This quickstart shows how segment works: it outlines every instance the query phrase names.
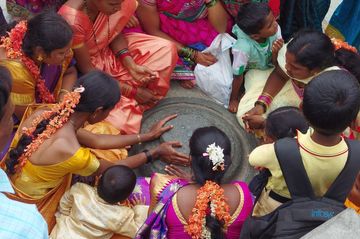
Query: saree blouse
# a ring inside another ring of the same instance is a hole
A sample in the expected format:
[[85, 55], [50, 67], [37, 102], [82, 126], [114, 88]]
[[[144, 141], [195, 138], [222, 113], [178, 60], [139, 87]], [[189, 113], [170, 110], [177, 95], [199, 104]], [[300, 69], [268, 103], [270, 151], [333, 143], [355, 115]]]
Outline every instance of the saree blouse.
[[91, 149], [80, 147], [74, 155], [62, 162], [51, 165], [35, 165], [28, 161], [26, 163], [21, 172], [12, 176], [12, 181], [17, 190], [22, 193], [30, 196], [33, 198], [41, 198], [52, 189], [60, 185], [68, 174], [78, 174], [82, 176], [88, 176], [96, 172], [100, 164], [97, 158], [89, 151]]

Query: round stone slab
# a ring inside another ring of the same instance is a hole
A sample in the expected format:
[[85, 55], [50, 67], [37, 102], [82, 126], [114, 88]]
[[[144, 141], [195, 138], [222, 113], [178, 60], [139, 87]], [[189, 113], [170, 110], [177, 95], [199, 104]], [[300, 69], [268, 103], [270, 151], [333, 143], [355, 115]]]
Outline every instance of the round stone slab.
[[[248, 155], [256, 145], [256, 141], [254, 137], [243, 130], [238, 123], [234, 115], [227, 111], [228, 110], [210, 100], [199, 98], [174, 97], [164, 99], [154, 108], [145, 113], [143, 119], [141, 132], [147, 132], [154, 123], [167, 116], [173, 114], [178, 114], [176, 118], [167, 123], [167, 125], [173, 125], [174, 128], [160, 137], [160, 139], [150, 142], [143, 143], [139, 145], [135, 145], [130, 152], [131, 155], [141, 152], [145, 149], [149, 149], [154, 147], [165, 141], [179, 141], [184, 145], [176, 150], [189, 155], [189, 148], [188, 143], [192, 134], [197, 128], [209, 126], [215, 126], [224, 131], [231, 141], [232, 155], [232, 164], [226, 174], [224, 179], [227, 181], [238, 179], [239, 180], [249, 181], [255, 173], [248, 163]], [[137, 174], [143, 176], [149, 176], [154, 172], [158, 172], [165, 173], [164, 168], [167, 164], [157, 159], [155, 162], [143, 166], [137, 169]], [[189, 167], [183, 167], [183, 169], [189, 171]]]

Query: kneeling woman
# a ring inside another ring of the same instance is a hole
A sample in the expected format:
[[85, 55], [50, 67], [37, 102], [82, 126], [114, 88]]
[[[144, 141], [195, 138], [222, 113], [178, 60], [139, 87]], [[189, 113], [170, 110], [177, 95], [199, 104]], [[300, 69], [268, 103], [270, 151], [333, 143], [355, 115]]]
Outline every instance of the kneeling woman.
[[153, 238], [239, 238], [240, 233], [243, 223], [252, 210], [252, 197], [246, 184], [239, 181], [235, 181], [229, 184], [222, 184], [223, 177], [231, 163], [231, 144], [229, 139], [222, 131], [215, 127], [206, 127], [195, 130], [190, 140], [190, 147], [191, 167], [193, 171], [194, 178], [194, 182], [190, 182], [186, 180], [158, 174], [155, 174], [151, 180], [151, 196], [158, 199], [156, 206], [150, 205], [153, 209], [149, 215], [148, 219], [139, 231], [136, 238], [148, 238], [148, 234]]
[[[87, 176], [100, 174], [106, 169], [115, 164], [98, 158], [89, 149], [80, 145], [87, 145], [81, 128], [85, 122], [93, 124], [105, 119], [120, 98], [120, 90], [117, 82], [107, 75], [98, 71], [93, 71], [80, 78], [77, 83], [79, 87], [74, 91], [64, 96], [64, 100], [50, 111], [44, 111], [40, 114], [36, 112], [28, 119], [32, 121], [31, 125], [25, 121], [22, 135], [14, 149], [10, 151], [9, 156], [6, 160], [6, 170], [12, 181], [16, 191], [16, 195], [10, 195], [19, 200], [37, 204], [38, 208], [49, 224], [49, 230], [54, 224], [54, 213], [61, 197], [69, 185], [72, 173]], [[177, 142], [169, 142], [143, 153], [115, 162], [119, 164], [134, 168], [144, 164], [151, 159], [161, 157], [187, 163], [187, 157], [175, 151], [172, 147]], [[95, 141], [103, 141], [102, 149], [118, 148], [138, 142], [136, 136], [98, 135]], [[151, 138], [159, 137], [167, 127], [162, 127], [164, 120], [153, 129]]]

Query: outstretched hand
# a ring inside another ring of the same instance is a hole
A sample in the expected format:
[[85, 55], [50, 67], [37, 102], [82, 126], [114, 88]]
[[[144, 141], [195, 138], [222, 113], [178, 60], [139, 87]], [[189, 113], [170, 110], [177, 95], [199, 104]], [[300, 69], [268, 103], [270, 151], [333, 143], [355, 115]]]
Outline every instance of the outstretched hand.
[[189, 165], [190, 161], [189, 156], [179, 152], [174, 148], [177, 148], [182, 147], [181, 143], [177, 141], [170, 141], [161, 144], [156, 148], [159, 157], [165, 162], [170, 164], [171, 163], [177, 164], [185, 166]]
[[172, 164], [165, 166], [165, 171], [170, 175], [185, 179], [189, 181], [192, 181], [192, 174], [188, 173], [177, 166]]
[[161, 120], [153, 125], [150, 129], [148, 133], [150, 140], [153, 140], [158, 138], [164, 133], [172, 129], [173, 127], [173, 125], [164, 126], [167, 122], [177, 117], [177, 114], [173, 114], [166, 117]]
[[136, 64], [132, 64], [131, 67], [128, 68], [128, 70], [130, 74], [134, 79], [135, 80], [140, 82], [144, 84], [149, 83], [149, 82], [154, 80], [157, 78], [157, 74], [146, 66]]

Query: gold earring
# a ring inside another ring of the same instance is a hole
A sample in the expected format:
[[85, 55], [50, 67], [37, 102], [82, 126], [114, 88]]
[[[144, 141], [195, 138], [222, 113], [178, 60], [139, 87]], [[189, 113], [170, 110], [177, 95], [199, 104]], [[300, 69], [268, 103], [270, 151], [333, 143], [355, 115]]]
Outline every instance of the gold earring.
[[43, 61], [43, 58], [40, 54], [37, 58], [38, 61], [41, 62]]

